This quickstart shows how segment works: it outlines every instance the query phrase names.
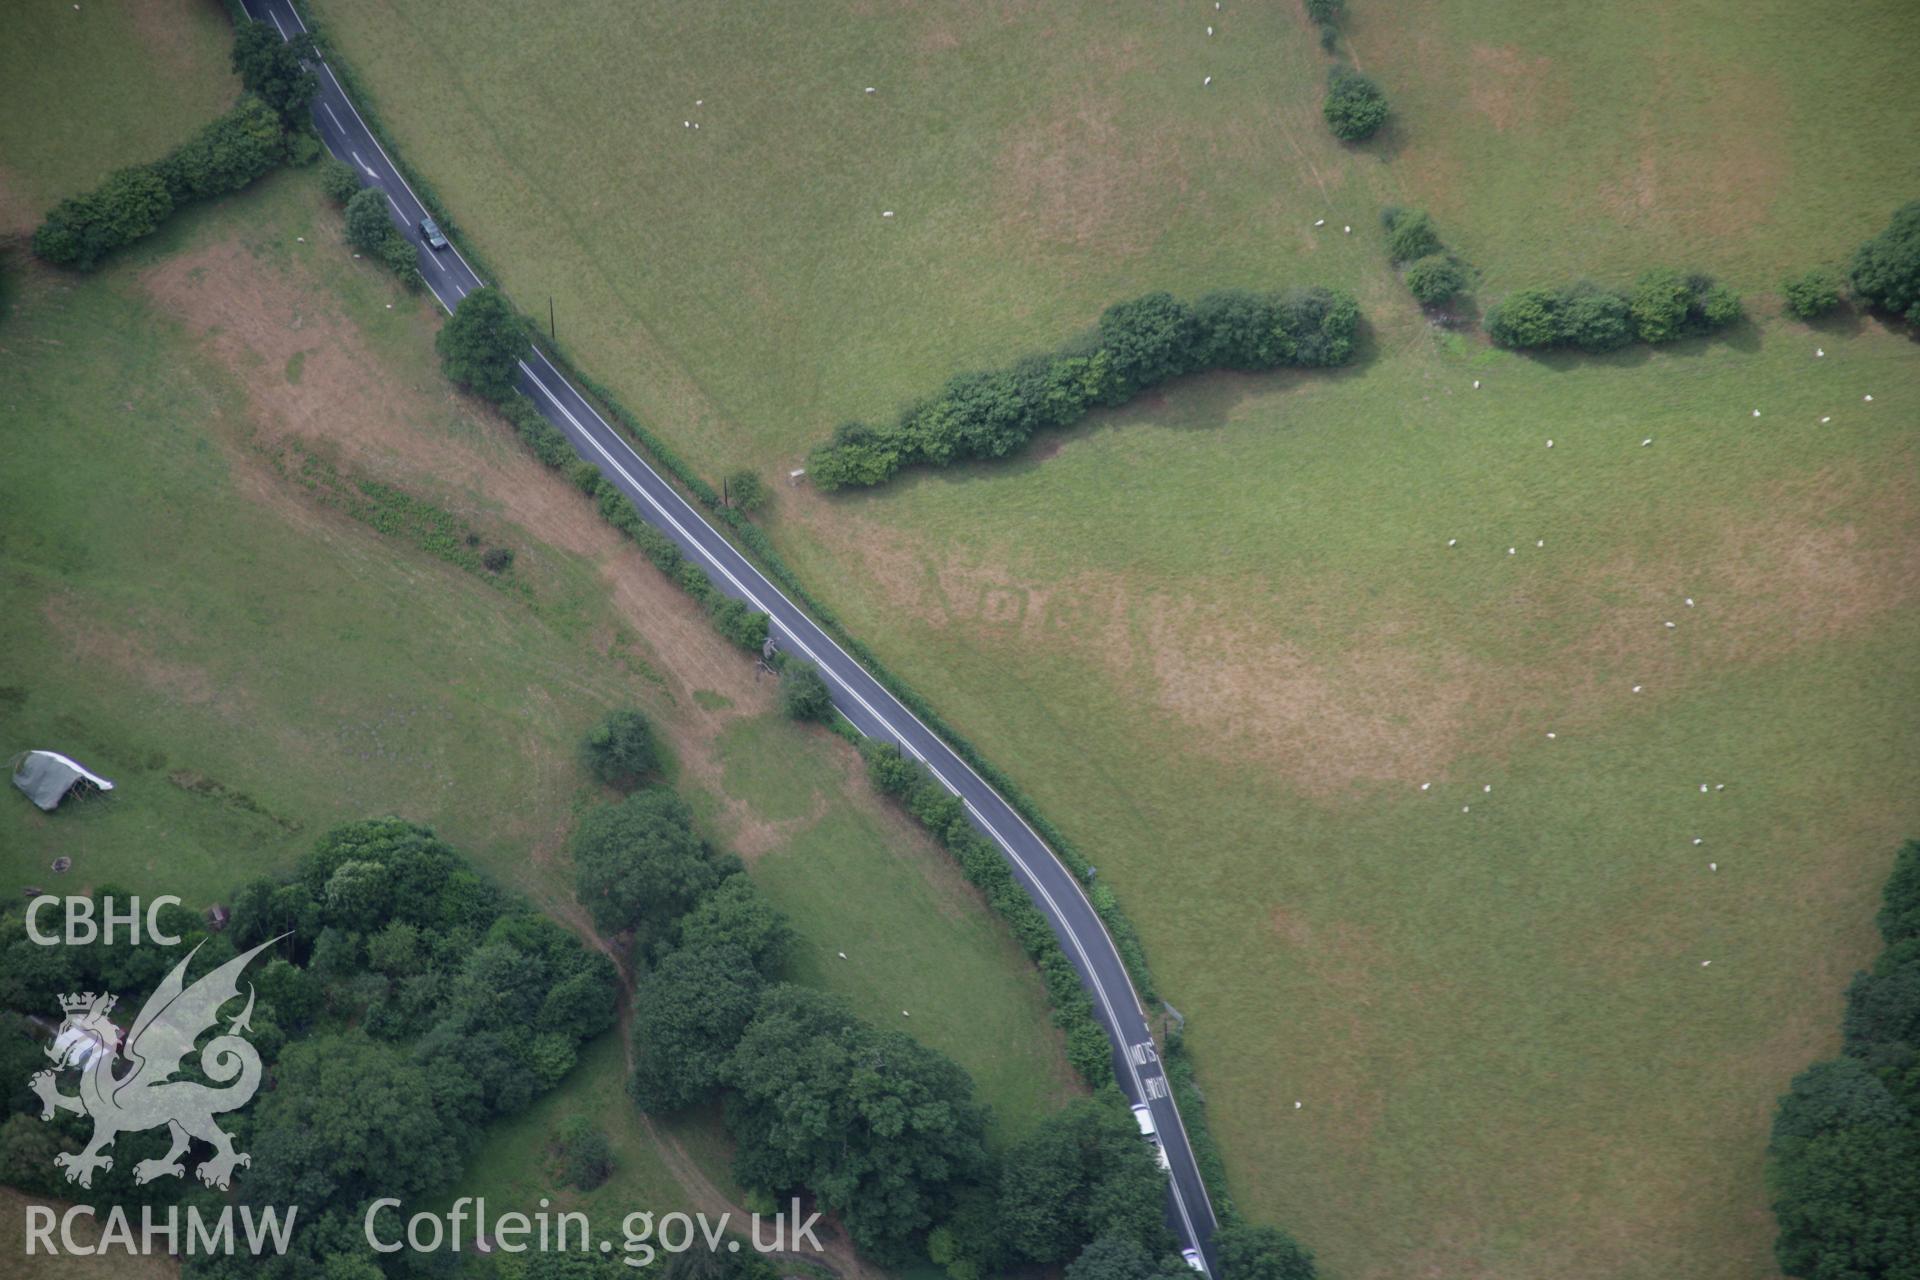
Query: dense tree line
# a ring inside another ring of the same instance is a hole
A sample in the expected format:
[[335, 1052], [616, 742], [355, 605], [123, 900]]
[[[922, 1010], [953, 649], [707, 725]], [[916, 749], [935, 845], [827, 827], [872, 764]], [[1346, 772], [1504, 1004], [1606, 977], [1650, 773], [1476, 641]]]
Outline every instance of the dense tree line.
[[1687, 274], [1664, 268], [1644, 273], [1627, 293], [1583, 281], [1560, 289], [1530, 288], [1506, 297], [1487, 314], [1486, 331], [1502, 347], [1526, 350], [1572, 347], [1595, 353], [1616, 350], [1636, 340], [1656, 344], [1715, 332], [1739, 319], [1743, 309], [1736, 293], [1703, 274]]
[[935, 1242], [955, 1280], [996, 1275], [1024, 1265], [1079, 1265], [1084, 1271], [1111, 1264], [1119, 1247], [1148, 1262], [1153, 1274], [1177, 1275], [1185, 1270], [1164, 1220], [1165, 1178], [1127, 1110], [1111, 1098], [1080, 1099], [1046, 1118], [1031, 1134], [1013, 1146], [1000, 1161], [994, 1176], [962, 1200], [945, 1240]]
[[1769, 1149], [1769, 1179], [1777, 1223], [1776, 1258], [1785, 1274], [1817, 1280], [1913, 1280], [1920, 1275], [1920, 842], [1909, 841], [1899, 853], [1877, 921], [1885, 946], [1871, 970], [1856, 974], [1846, 993], [1841, 1057], [1814, 1065], [1795, 1079], [1779, 1105]]
[[1121, 405], [1140, 392], [1181, 375], [1213, 369], [1256, 371], [1288, 366], [1315, 367], [1341, 365], [1352, 356], [1359, 319], [1357, 303], [1345, 292], [1315, 287], [1282, 292], [1218, 291], [1186, 304], [1161, 291], [1120, 303], [1103, 312], [1095, 329], [1060, 352], [1030, 356], [1004, 368], [956, 375], [935, 395], [908, 405], [889, 427], [850, 422], [810, 455], [809, 474], [824, 489], [878, 485], [909, 464], [943, 466], [959, 460], [1005, 457], [1039, 431], [1070, 426], [1095, 407]]
[[272, 28], [246, 21], [237, 30], [232, 60], [246, 90], [233, 108], [201, 129], [185, 143], [156, 162], [117, 170], [91, 192], [60, 201], [35, 231], [31, 244], [36, 255], [58, 266], [89, 271], [117, 249], [153, 234], [175, 210], [194, 202], [237, 191], [291, 159], [304, 164], [319, 155], [319, 144], [304, 116], [316, 82], [300, 61], [312, 53], [304, 38], [283, 43]]
[[[570, 1071], [579, 1046], [613, 1024], [620, 989], [612, 962], [489, 882], [430, 831], [393, 818], [340, 826], [322, 837], [289, 877], [256, 879], [237, 890], [225, 930], [210, 934], [203, 918], [177, 909], [163, 924], [183, 938], [182, 947], [38, 947], [13, 927], [0, 954], [0, 1006], [39, 1013], [58, 991], [110, 989], [136, 1001], [197, 943], [190, 979], [266, 940], [287, 934], [248, 975], [256, 994], [248, 1038], [269, 1067], [275, 1086], [223, 1121], [253, 1161], [238, 1174], [236, 1197], [245, 1204], [300, 1204], [292, 1251], [284, 1258], [196, 1258], [187, 1267], [195, 1276], [370, 1274], [359, 1209], [372, 1195], [429, 1196], [456, 1180], [488, 1121], [522, 1111]], [[14, 1185], [58, 1195], [65, 1188], [51, 1162], [54, 1150], [78, 1148], [88, 1128], [83, 1118], [39, 1121], [36, 1101], [17, 1088], [39, 1048], [9, 1025], [0, 1037], [0, 1066], [7, 1070], [9, 1120], [0, 1131], [0, 1177]], [[115, 1199], [219, 1202], [191, 1177], [132, 1185], [133, 1164], [166, 1149], [165, 1130], [119, 1137], [112, 1170], [96, 1178], [94, 1193]]]
[[80, 270], [93, 270], [110, 252], [153, 234], [176, 209], [192, 202], [236, 191], [288, 161], [289, 137], [275, 113], [259, 98], [249, 93], [225, 114], [202, 128], [186, 143], [157, 162], [115, 171], [96, 190], [61, 201], [46, 217], [32, 238], [33, 251], [47, 262]]
[[631, 935], [634, 957], [646, 967], [635, 983], [630, 1094], [647, 1111], [671, 1114], [725, 1092], [727, 1124], [736, 1142], [735, 1173], [745, 1185], [780, 1194], [805, 1189], [840, 1217], [859, 1246], [880, 1258], [897, 1259], [933, 1224], [942, 1204], [984, 1169], [985, 1114], [962, 1067], [900, 1032], [871, 1027], [837, 998], [777, 980], [792, 932], [734, 859], [713, 849], [693, 832], [690, 812], [673, 792], [656, 787], [588, 815], [574, 839], [579, 895], [602, 929]]
[[[603, 929], [628, 935], [643, 971], [635, 981], [629, 1092], [641, 1109], [668, 1115], [721, 1097], [736, 1146], [735, 1174], [744, 1185], [781, 1197], [804, 1189], [841, 1220], [864, 1252], [893, 1263], [924, 1247], [958, 1280], [971, 1280], [1015, 1266], [1074, 1262], [1098, 1241], [1082, 1272], [1096, 1277], [1115, 1254], [1148, 1258], [1148, 1274], [1181, 1274], [1162, 1216], [1163, 1177], [1108, 1076], [1101, 1097], [1076, 1103], [999, 1158], [985, 1146], [986, 1114], [964, 1069], [900, 1031], [868, 1024], [838, 998], [780, 980], [793, 930], [734, 860], [699, 839], [685, 805], [669, 791], [654, 788], [587, 817], [574, 841], [580, 896]], [[966, 827], [956, 801], [924, 791], [923, 778], [894, 754], [873, 757], [889, 788], [946, 831], [976, 880], [1010, 907], [1018, 901], [1028, 938], [1053, 938], [994, 850]], [[1074, 975], [1054, 945], [1043, 964], [1081, 1012], [1086, 1035], [1074, 1037], [1085, 1070], [1111, 1073], [1109, 1049]]]

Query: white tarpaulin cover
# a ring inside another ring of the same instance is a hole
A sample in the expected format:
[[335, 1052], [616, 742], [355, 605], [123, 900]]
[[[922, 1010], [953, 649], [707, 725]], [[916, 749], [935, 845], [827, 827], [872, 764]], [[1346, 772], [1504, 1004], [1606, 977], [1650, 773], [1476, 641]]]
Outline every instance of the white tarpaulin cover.
[[103, 791], [110, 791], [115, 787], [112, 782], [93, 773], [69, 757], [56, 752], [34, 750], [26, 753], [20, 760], [13, 774], [13, 784], [44, 811], [53, 811], [77, 784], [85, 782]]

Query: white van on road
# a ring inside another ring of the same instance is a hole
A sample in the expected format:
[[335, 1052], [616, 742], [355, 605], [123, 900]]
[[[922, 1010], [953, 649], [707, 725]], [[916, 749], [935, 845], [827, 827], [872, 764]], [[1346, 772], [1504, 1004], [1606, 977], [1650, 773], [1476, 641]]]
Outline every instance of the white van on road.
[[1152, 1146], [1157, 1162], [1162, 1170], [1170, 1173], [1170, 1162], [1163, 1146], [1158, 1138], [1149, 1107], [1144, 1104], [1134, 1104], [1131, 1109], [1144, 1139]]

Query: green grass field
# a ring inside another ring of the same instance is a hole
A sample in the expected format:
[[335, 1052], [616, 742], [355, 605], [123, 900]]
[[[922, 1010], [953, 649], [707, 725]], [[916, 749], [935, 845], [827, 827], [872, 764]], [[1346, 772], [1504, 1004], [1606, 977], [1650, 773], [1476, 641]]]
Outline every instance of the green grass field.
[[[1374, 326], [1361, 361], [1334, 376], [1193, 379], [998, 465], [913, 476], [881, 493], [831, 500], [781, 487], [769, 530], [814, 590], [1037, 799], [1125, 897], [1168, 997], [1188, 1015], [1212, 1115], [1241, 1204], [1298, 1232], [1341, 1280], [1411, 1274], [1746, 1277], [1772, 1272], [1762, 1157], [1773, 1102], [1797, 1069], [1832, 1050], [1844, 978], [1872, 949], [1870, 917], [1897, 841], [1915, 829], [1915, 461], [1920, 369], [1910, 340], [1850, 318], [1814, 330], [1779, 318], [1773, 292], [1787, 271], [1840, 261], [1914, 191], [1917, 25], [1891, 0], [1833, 16], [1781, 2], [1545, 10], [1508, 1], [1351, 7], [1349, 46], [1399, 107], [1387, 136], [1359, 150], [1334, 144], [1317, 115], [1325, 58], [1295, 6], [849, 6], [840, 14], [576, 5], [533, 22], [515, 5], [321, 0], [318, 7], [403, 143], [525, 306], [556, 297], [563, 343], [702, 469], [787, 467], [844, 417], [879, 417], [953, 372], [1056, 343], [1126, 294], [1321, 281], [1354, 289]], [[1377, 211], [1386, 202], [1426, 206], [1481, 275], [1480, 298], [1587, 274], [1615, 284], [1656, 263], [1715, 270], [1746, 294], [1755, 319], [1717, 343], [1530, 362], [1427, 326], [1383, 261]]]
[[[208, 905], [251, 875], [288, 866], [331, 823], [390, 811], [432, 825], [498, 879], [567, 919], [577, 919], [564, 840], [581, 808], [604, 800], [575, 762], [574, 744], [608, 706], [638, 704], [658, 720], [674, 757], [673, 775], [716, 842], [766, 866], [762, 881], [807, 939], [794, 974], [841, 992], [876, 1020], [915, 1010], [914, 1033], [968, 1064], [1007, 1136], [1018, 1132], [1070, 1089], [1037, 974], [936, 848], [868, 791], [848, 745], [778, 718], [771, 694], [683, 596], [594, 517], [586, 501], [523, 454], [507, 429], [449, 393], [431, 349], [436, 313], [345, 252], [338, 219], [306, 175], [289, 175], [187, 218], [97, 277], [78, 282], [11, 264], [10, 310], [0, 322], [0, 389], [13, 465], [0, 480], [0, 627], [9, 655], [0, 707], [5, 753], [42, 745], [67, 750], [119, 783], [114, 795], [44, 816], [16, 796], [0, 807], [0, 865], [11, 887], [115, 884]], [[518, 553], [509, 581], [497, 584], [318, 502], [297, 477], [306, 457], [326, 457], [339, 475], [376, 478]], [[618, 1046], [597, 1052], [545, 1108], [604, 1113], [624, 1074]], [[637, 1118], [617, 1116], [628, 1190], [655, 1198], [673, 1184], [637, 1143]], [[844, 949], [859, 961], [836, 968], [819, 957]], [[75, 863], [65, 880], [47, 869], [62, 854]], [[508, 1172], [475, 1166], [481, 1185]]]
[[37, 3], [8, 5], [0, 15], [0, 237], [29, 231], [55, 202], [91, 187], [113, 169], [158, 158], [231, 104], [240, 86], [226, 65], [233, 29], [217, 0], [89, 0], [81, 7], [43, 0]]

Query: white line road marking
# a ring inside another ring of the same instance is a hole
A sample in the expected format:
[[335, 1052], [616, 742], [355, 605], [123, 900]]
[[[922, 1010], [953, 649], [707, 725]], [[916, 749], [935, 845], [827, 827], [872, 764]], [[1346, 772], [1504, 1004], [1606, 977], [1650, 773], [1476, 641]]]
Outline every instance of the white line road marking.
[[377, 179], [378, 175], [374, 169], [366, 164], [357, 151], [350, 152], [355, 163], [370, 176]]
[[[684, 527], [664, 508], [601, 446], [592, 432], [588, 431], [542, 380], [523, 362], [522, 366], [560, 412], [570, 421], [586, 440], [639, 491], [660, 514], [686, 537], [690, 543], [700, 548], [707, 559], [741, 590], [742, 594], [759, 608], [759, 602], [737, 580], [718, 557], [704, 548], [697, 540], [688, 535]], [[354, 116], [361, 129], [386, 161], [416, 204], [424, 208], [423, 203], [380, 142], [362, 118], [336, 75], [323, 59], [319, 59], [320, 66], [338, 94]], [[999, 833], [993, 825], [971, 802], [967, 802], [966, 807], [1019, 867], [1026, 872], [1036, 891], [1054, 909], [1055, 915], [1064, 921], [1064, 914], [1059, 911], [1058, 905], [1051, 894], [1033, 873], [1026, 862]], [[1083, 963], [1090, 983], [1098, 994], [1109, 1016], [1109, 1023], [1117, 1034], [1121, 1032], [1120, 1020], [1105, 987], [1100, 981], [1077, 934], [1069, 927], [1066, 932]], [[1046, 851], [1063, 873], [1071, 875], [1046, 843], [1032, 828], [1031, 824], [1000, 797], [994, 789], [970, 769], [969, 773], [984, 790], [995, 795], [1038, 846]], [[801, 640], [782, 624], [782, 630], [787, 632], [794, 642], [830, 676], [879, 723], [892, 729], [891, 722], [876, 711], [849, 685], [824, 667]], [[1187, 1209], [1184, 1195], [1177, 1181], [1169, 1181], [1176, 1205], [1188, 1229], [1189, 1237], [1197, 1242], [1198, 1237]], [[958, 789], [942, 775], [938, 769], [933, 768], [913, 745], [902, 738], [901, 743], [915, 759], [926, 765], [940, 783], [953, 794], [958, 794]], [[1133, 999], [1133, 1004], [1136, 1011], [1145, 1009], [1133, 985], [1131, 974], [1125, 972], [1123, 963], [1122, 972]], [[830, 635], [825, 635], [826, 641], [852, 666], [864, 670]], [[910, 709], [902, 707], [907, 717], [931, 738], [939, 739]], [[453, 252], [477, 283], [484, 283], [459, 251], [458, 246], [452, 245]], [[606, 426], [609, 432], [638, 463], [639, 457], [626, 442], [612, 427]], [[804, 611], [799, 610], [774, 583], [767, 584], [796, 614], [804, 615]], [[347, 130], [334, 112], [330, 104], [322, 102], [323, 107], [335, 124], [345, 134]], [[1208, 1204], [1209, 1216], [1217, 1219], [1217, 1215], [1211, 1213], [1210, 1197], [1203, 1179], [1199, 1183], [1203, 1198]], [[1146, 1090], [1138, 1072], [1131, 1069], [1129, 1062], [1129, 1073], [1133, 1078], [1137, 1088], [1144, 1095]], [[1187, 1137], [1183, 1119], [1175, 1107], [1172, 1113], [1182, 1132], [1183, 1139]], [[1104, 934], [1107, 929], [1089, 903], [1088, 909]], [[296, 9], [292, 14], [296, 24], [303, 33], [307, 30]], [[453, 310], [435, 290], [435, 297], [447, 311]], [[1119, 951], [1108, 934], [1109, 947], [1117, 959]], [[274, 21], [277, 29], [285, 36], [285, 30], [275, 15]], [[554, 377], [563, 382], [557, 370], [551, 370]], [[1190, 1138], [1184, 1145], [1190, 1151]], [[1080, 898], [1085, 902], [1084, 893]], [[388, 198], [393, 201], [390, 192]], [[394, 202], [397, 211], [399, 206]]]
[[270, 11], [270, 16], [274, 24], [282, 37], [283, 41], [287, 39], [287, 33], [278, 16]]
[[425, 251], [429, 261], [444, 273], [447, 269], [445, 265], [437, 254], [429, 246]]
[[[721, 558], [712, 553], [604, 447], [524, 360], [519, 366], [603, 459], [670, 525], [726, 578], [746, 601], [769, 618], [826, 678], [831, 679], [878, 723], [892, 728], [888, 718], [880, 714], [859, 691], [822, 662], [799, 634], [779, 621], [752, 590], [739, 580]], [[1056, 900], [1022, 856], [973, 803], [961, 797], [966, 808], [1025, 875], [1057, 919], [1066, 920]], [[1108, 1015], [1108, 1024], [1119, 1032], [1123, 1024], [1077, 933], [1070, 928], [1063, 929], [1081, 959], [1088, 979]], [[1167, 1096], [1163, 1077], [1143, 1078], [1130, 1058], [1124, 1058], [1138, 1094], [1151, 1100]], [[1190, 1240], [1199, 1239], [1177, 1179], [1168, 1182]], [[904, 737], [901, 744], [951, 793], [959, 797], [959, 790]]]
[[[328, 116], [332, 121], [335, 126], [344, 136], [347, 131], [345, 127], [334, 112], [331, 105], [323, 102], [322, 105]], [[354, 158], [358, 160], [357, 153]]]
[[395, 212], [404, 222], [406, 219], [406, 215], [397, 202], [390, 194], [386, 195]]
[[[425, 211], [424, 203], [412, 189], [404, 174], [394, 162], [377, 137], [358, 112], [337, 76], [323, 58], [317, 61], [343, 102], [349, 109], [365, 134], [386, 161], [393, 172], [418, 207]], [[480, 279], [479, 274], [464, 258], [460, 253], [457, 244], [452, 244], [452, 251], [476, 280]], [[293, 8], [291, 12], [297, 26], [302, 33], [306, 33], [307, 29], [297, 10]], [[334, 116], [330, 104], [322, 104], [339, 127], [338, 117]], [[282, 27], [283, 38], [285, 33]], [[344, 126], [340, 126], [344, 132]]]

